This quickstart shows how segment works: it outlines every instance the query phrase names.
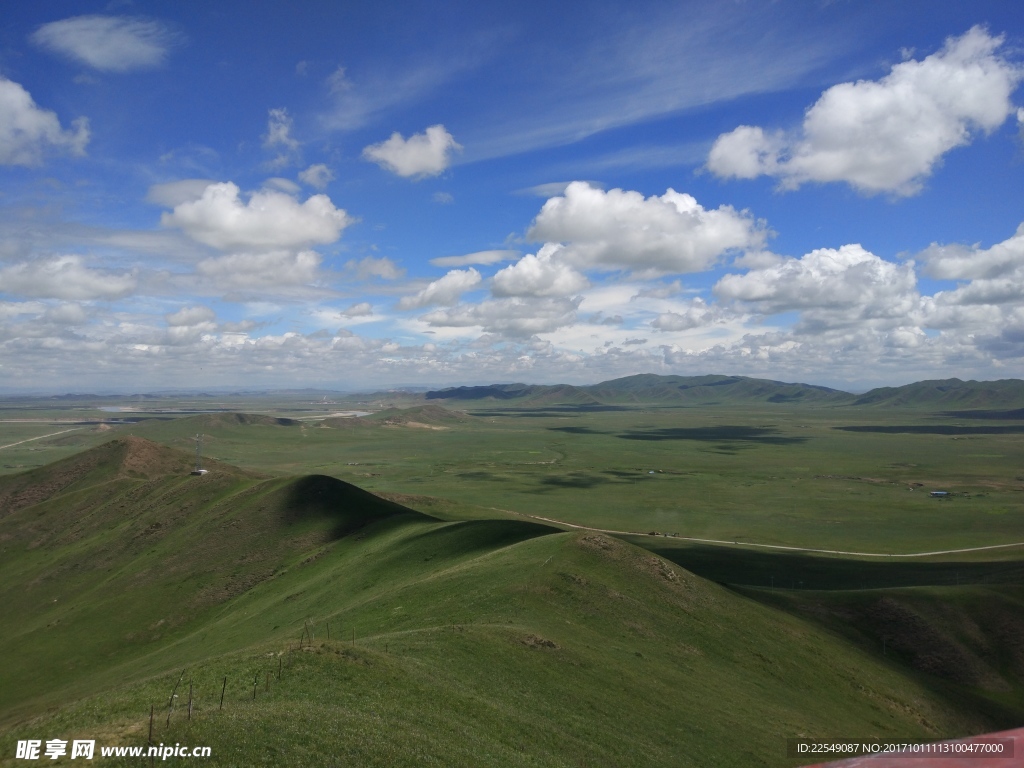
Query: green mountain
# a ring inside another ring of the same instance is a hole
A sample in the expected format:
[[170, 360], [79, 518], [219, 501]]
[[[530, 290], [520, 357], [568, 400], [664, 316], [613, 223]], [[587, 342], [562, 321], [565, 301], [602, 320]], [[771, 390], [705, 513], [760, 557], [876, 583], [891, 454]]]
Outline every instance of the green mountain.
[[594, 397], [586, 392], [586, 388], [576, 387], [569, 385], [531, 385], [517, 384], [451, 387], [439, 390], [429, 391], [424, 395], [427, 400], [450, 400], [464, 402], [482, 401], [489, 403], [507, 401], [517, 407], [528, 407], [537, 405], [560, 404], [586, 405], [600, 403]]
[[[964, 381], [953, 379], [919, 382], [899, 387], [876, 388], [859, 396], [822, 386], [783, 382], [739, 376], [712, 375], [687, 377], [650, 374], [639, 374], [587, 386], [511, 384], [447, 388], [426, 392], [426, 400], [445, 400], [469, 404], [482, 401], [491, 404], [502, 402], [514, 407], [530, 407], [556, 404], [571, 405], [627, 405], [636, 404], [717, 405], [766, 403], [787, 404], [878, 406], [930, 409], [994, 409], [990, 418], [1020, 418], [1024, 408], [1024, 381], [1013, 379], [994, 381]], [[987, 418], [984, 414], [970, 413], [964, 417]]]
[[462, 402], [485, 401], [490, 403], [505, 401], [517, 408], [556, 404], [579, 405], [673, 404], [680, 405], [706, 405], [736, 403], [795, 403], [836, 404], [849, 402], [852, 395], [824, 387], [802, 384], [793, 384], [745, 377], [712, 375], [692, 377], [641, 374], [603, 382], [590, 386], [516, 384], [450, 388], [426, 392], [426, 400], [449, 400]]
[[993, 381], [965, 381], [953, 379], [922, 381], [900, 387], [888, 387], [874, 389], [856, 398], [852, 404], [870, 406], [892, 406], [931, 409], [983, 409], [987, 408], [1014, 409], [1024, 408], [1024, 381], [1013, 379]]
[[0, 755], [13, 755], [17, 739], [96, 736], [101, 744], [144, 744], [151, 705], [156, 709], [154, 742], [212, 745], [211, 765], [599, 765], [734, 766], [785, 765], [785, 736], [874, 735], [893, 738], [933, 738], [994, 730], [1016, 709], [984, 707], [931, 683], [927, 673], [897, 662], [788, 606], [771, 606], [692, 573], [646, 550], [597, 532], [569, 532], [513, 519], [443, 522], [326, 476], [268, 478], [211, 461], [209, 475], [190, 476], [191, 456], [139, 438], [123, 438], [31, 472], [0, 478], [0, 599], [10, 620], [0, 623]]
[[829, 404], [848, 402], [850, 394], [825, 387], [802, 384], [794, 384], [746, 377], [713, 375], [693, 377], [641, 374], [603, 382], [585, 389], [602, 403], [650, 403], [655, 402], [708, 405], [746, 402]]

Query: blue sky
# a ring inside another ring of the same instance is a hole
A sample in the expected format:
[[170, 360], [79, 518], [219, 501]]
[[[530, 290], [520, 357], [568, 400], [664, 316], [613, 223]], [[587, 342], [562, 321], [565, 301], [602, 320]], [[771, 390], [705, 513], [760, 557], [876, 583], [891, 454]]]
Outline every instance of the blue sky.
[[634, 373], [732, 373], [860, 389], [927, 378], [1003, 378], [1024, 376], [1024, 110], [1024, 17], [1011, 2], [749, 2], [723, 3], [379, 3], [76, 3], [16, 4], [7, 10], [0, 41], [0, 389], [24, 392], [303, 387], [358, 389], [513, 381], [587, 383]]

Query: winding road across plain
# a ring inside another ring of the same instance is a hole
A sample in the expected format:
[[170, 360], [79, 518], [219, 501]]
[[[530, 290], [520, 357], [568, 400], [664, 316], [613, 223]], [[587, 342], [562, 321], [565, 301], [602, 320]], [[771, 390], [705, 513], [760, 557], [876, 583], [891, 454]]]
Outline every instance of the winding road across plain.
[[[965, 548], [912, 553], [885, 553], [848, 551], [746, 542], [740, 542], [736, 540], [721, 540], [684, 536], [666, 536], [672, 539], [702, 543], [708, 543], [789, 551], [880, 558], [914, 558], [965, 553], [1024, 546], [1024, 542], [1020, 542]], [[512, 512], [519, 516], [577, 529], [588, 530], [616, 535], [639, 536], [651, 536], [651, 534], [634, 531], [623, 531], [591, 527], [524, 513]], [[511, 510], [499, 510], [508, 512]]]
[[6, 445], [0, 446], [0, 450], [18, 445], [24, 443], [45, 438], [54, 436], [79, 429], [82, 427], [75, 427], [70, 429], [62, 430], [57, 432], [30, 438]]

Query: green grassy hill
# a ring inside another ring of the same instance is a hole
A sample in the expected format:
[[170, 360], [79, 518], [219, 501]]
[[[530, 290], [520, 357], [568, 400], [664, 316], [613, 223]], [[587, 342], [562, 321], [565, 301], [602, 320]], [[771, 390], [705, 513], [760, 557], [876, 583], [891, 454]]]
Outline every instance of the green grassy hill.
[[181, 424], [195, 427], [198, 432], [204, 429], [219, 429], [242, 425], [249, 426], [300, 426], [302, 422], [294, 419], [270, 416], [261, 414], [253, 414], [234, 412], [203, 414], [195, 416], [186, 417], [180, 420]]
[[819, 386], [787, 383], [746, 377], [713, 375], [692, 377], [642, 374], [604, 382], [584, 388], [602, 403], [661, 403], [705, 405], [735, 403], [779, 403], [834, 404], [849, 402], [851, 396], [847, 393]]
[[468, 423], [474, 420], [473, 416], [461, 411], [456, 411], [431, 403], [424, 405], [407, 408], [389, 408], [363, 418], [364, 422], [389, 426], [406, 426], [410, 425], [429, 426], [449, 426]]
[[[17, 738], [96, 737], [102, 743], [143, 744], [150, 705], [159, 711], [155, 741], [212, 745], [215, 765], [785, 765], [785, 736], [850, 734], [924, 738], [975, 733], [1001, 726], [1004, 710], [984, 710], [928, 685], [919, 672], [795, 611], [762, 604], [631, 544], [594, 532], [565, 533], [533, 523], [510, 520], [440, 521], [326, 476], [265, 478], [220, 464], [204, 477], [188, 476], [191, 456], [141, 439], [124, 438], [32, 472], [0, 478], [0, 599], [13, 620], [0, 625], [0, 756], [11, 756]], [[168, 726], [166, 703], [183, 668], [197, 698], [191, 722], [184, 717], [184, 687]], [[217, 707], [224, 677], [228, 680], [223, 712]]]
[[591, 405], [638, 404], [705, 405], [735, 402], [748, 403], [847, 403], [853, 397], [847, 393], [819, 386], [786, 383], [745, 377], [713, 375], [690, 377], [641, 374], [603, 382], [590, 386], [516, 384], [450, 388], [427, 392], [425, 396], [428, 400], [449, 400], [468, 403], [482, 401], [490, 404], [505, 401], [517, 407], [534, 407], [558, 404], [587, 406]]
[[993, 381], [965, 381], [955, 378], [943, 380], [922, 381], [899, 387], [887, 387], [874, 389], [856, 398], [853, 405], [886, 406], [924, 410], [953, 409], [984, 409], [988, 408], [1011, 409], [1024, 407], [1024, 381], [1013, 379]]

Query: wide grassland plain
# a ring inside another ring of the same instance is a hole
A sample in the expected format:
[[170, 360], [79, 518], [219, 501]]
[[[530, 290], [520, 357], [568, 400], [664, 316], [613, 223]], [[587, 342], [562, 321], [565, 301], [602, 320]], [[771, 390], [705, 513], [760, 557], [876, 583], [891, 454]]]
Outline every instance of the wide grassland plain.
[[[96, 432], [96, 425], [0, 450], [0, 471], [8, 472], [43, 464], [125, 432], [191, 451], [195, 433], [204, 433], [204, 454], [231, 464], [277, 475], [317, 473], [335, 476], [377, 493], [402, 494], [408, 506], [428, 505], [430, 514], [489, 516], [514, 512], [615, 531], [673, 533], [688, 537], [870, 553], [903, 554], [1024, 542], [1024, 420], [982, 419], [909, 410], [788, 406], [624, 407], [557, 407], [521, 408], [477, 405], [440, 420], [321, 418], [344, 409], [298, 401], [176, 402], [174, 409], [228, 407], [292, 419], [292, 424], [237, 420], [216, 414], [185, 416], [175, 413], [111, 413], [85, 409], [61, 412], [58, 418], [143, 418], [141, 422]], [[56, 420], [50, 424], [16, 425], [6, 443], [77, 426]], [[939, 500], [928, 495], [935, 490], [949, 491], [950, 497]], [[7, 435], [11, 422], [0, 423], [0, 434]], [[6, 410], [26, 419], [33, 412]]]
[[[936, 738], [1016, 726], [1024, 716], [1024, 547], [1003, 546], [1024, 542], [1024, 421], [1006, 413], [815, 405], [726, 403], [705, 406], [446, 403], [446, 410], [413, 395], [324, 403], [318, 394], [223, 398], [8, 400], [0, 419], [0, 484], [77, 455], [117, 438], [136, 437], [176, 449], [145, 477], [93, 468], [96, 483], [8, 516], [3, 597], [21, 618], [5, 627], [0, 649], [11, 662], [0, 676], [0, 761], [16, 740], [47, 732], [102, 736], [109, 743], [142, 744], [150, 704], [158, 704], [156, 741], [214, 745], [224, 765], [301, 765], [336, 761], [370, 765], [786, 765], [784, 739], [794, 735]], [[196, 684], [196, 719], [160, 719], [182, 667]], [[369, 502], [310, 474], [338, 478], [425, 515], [386, 505], [360, 522], [343, 517]], [[190, 479], [186, 470], [199, 432], [211, 475]], [[538, 519], [628, 534], [611, 535], [550, 524]], [[317, 640], [294, 650], [309, 621]], [[216, 705], [223, 678], [229, 679], [225, 712]], [[838, 555], [772, 546], [862, 553]]]

